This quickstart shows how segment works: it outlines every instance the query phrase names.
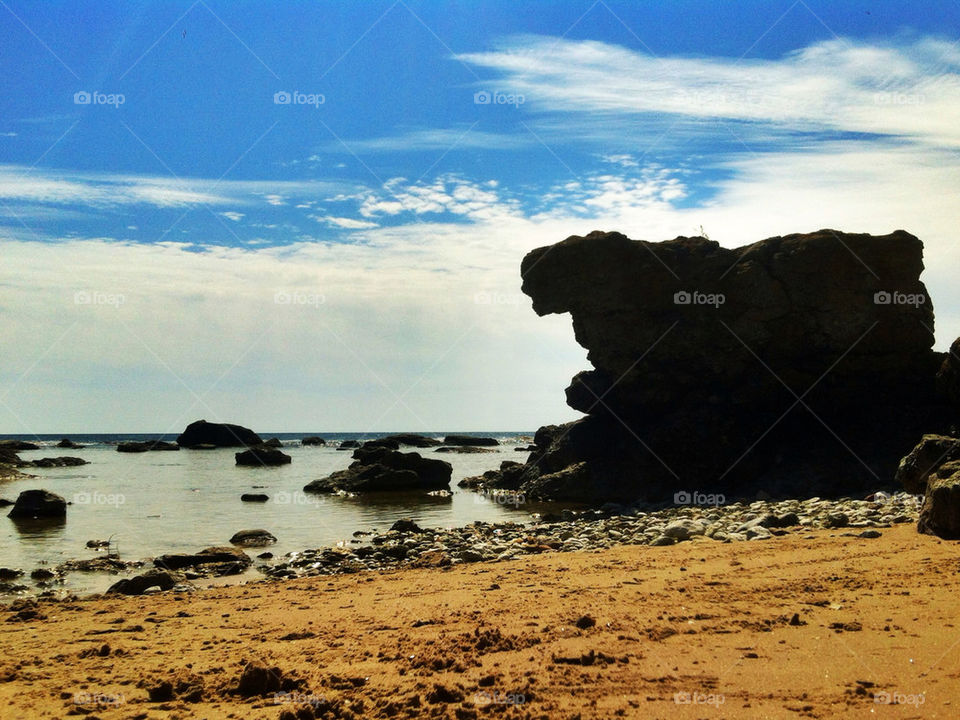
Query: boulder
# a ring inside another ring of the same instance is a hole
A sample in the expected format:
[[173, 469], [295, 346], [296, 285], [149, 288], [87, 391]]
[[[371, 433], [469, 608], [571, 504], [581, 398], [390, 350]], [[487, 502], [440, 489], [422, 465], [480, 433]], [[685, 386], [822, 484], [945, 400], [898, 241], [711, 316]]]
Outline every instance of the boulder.
[[392, 450], [398, 450], [400, 445], [398, 441], [388, 438], [381, 438], [363, 442], [359, 448], [368, 449], [384, 448]]
[[258, 434], [249, 429], [238, 425], [221, 423], [211, 423], [204, 420], [199, 420], [189, 424], [182, 434], [177, 437], [176, 443], [183, 447], [193, 447], [199, 445], [212, 445], [218, 447], [237, 447], [262, 445], [263, 441]]
[[158, 568], [170, 570], [177, 570], [182, 568], [208, 564], [234, 564], [242, 568], [249, 566], [253, 562], [248, 555], [239, 549], [228, 547], [209, 547], [197, 553], [182, 553], [162, 555], [154, 559], [154, 565]]
[[420, 527], [411, 519], [402, 519], [396, 521], [389, 530], [404, 533], [422, 533], [426, 531]]
[[448, 446], [438, 447], [434, 452], [443, 453], [469, 454], [484, 453], [496, 452], [488, 448], [471, 445], [458, 445], [456, 446]]
[[900, 460], [925, 432], [946, 432], [960, 410], [948, 397], [955, 365], [933, 350], [933, 307], [921, 280], [923, 243], [903, 230], [882, 236], [825, 231], [775, 237], [738, 248], [727, 248], [701, 237], [682, 237], [659, 243], [632, 240], [619, 233], [597, 232], [531, 251], [521, 263], [522, 289], [538, 314], [571, 313], [575, 339], [587, 350], [592, 369], [576, 374], [566, 392], [568, 406], [587, 414], [580, 421], [540, 429], [518, 488], [531, 499], [664, 502], [687, 486], [733, 498], [753, 497], [760, 489], [772, 497], [865, 495], [892, 478]]
[[309, 436], [301, 439], [301, 445], [306, 446], [322, 446], [326, 445], [326, 441], [322, 438], [318, 436]]
[[424, 458], [417, 453], [404, 453], [386, 448], [365, 446], [354, 451], [355, 461], [345, 470], [336, 472], [327, 477], [313, 481], [304, 487], [304, 492], [327, 493], [342, 490], [353, 492], [408, 491], [421, 490], [430, 491], [448, 488], [452, 472], [452, 466], [444, 461]]
[[63, 497], [42, 489], [27, 490], [20, 493], [13, 507], [7, 517], [24, 519], [37, 518], [65, 518], [67, 503]]
[[67, 438], [62, 438], [57, 444], [57, 448], [74, 449], [80, 449], [84, 447], [84, 446], [74, 442]]
[[277, 437], [273, 437], [263, 442], [263, 446], [274, 448], [279, 448], [283, 446], [282, 442]]
[[230, 540], [231, 544], [253, 547], [265, 546], [277, 542], [277, 538], [268, 531], [261, 529], [250, 529], [239, 531], [232, 536]]
[[921, 440], [900, 462], [895, 479], [906, 491], [915, 494], [924, 494], [929, 475], [944, 463], [960, 459], [960, 439], [941, 435], [929, 434], [923, 436]]
[[360, 447], [360, 443], [355, 440], [346, 440], [341, 442], [337, 448], [337, 450], [350, 450], [355, 449]]
[[235, 454], [235, 460], [237, 465], [250, 466], [277, 466], [291, 463], [292, 457], [276, 449], [260, 445]]
[[269, 496], [265, 494], [255, 493], [245, 493], [241, 495], [241, 501], [246, 502], [266, 502], [269, 500]]
[[921, 507], [918, 523], [918, 532], [933, 535], [946, 539], [953, 540], [960, 539], [960, 460], [952, 460], [941, 465], [927, 478], [923, 503]]
[[7, 582], [14, 580], [24, 575], [23, 570], [15, 568], [0, 567], [0, 581]]
[[434, 438], [422, 435], [409, 433], [395, 434], [387, 436], [382, 439], [393, 441], [401, 445], [423, 448], [440, 446], [442, 443]]
[[500, 444], [495, 438], [489, 437], [477, 437], [466, 435], [446, 435], [442, 444], [446, 446], [454, 445], [467, 446], [495, 446]]
[[960, 337], [953, 342], [953, 343], [943, 362], [937, 375], [937, 387], [939, 392], [954, 405], [960, 406]]
[[144, 573], [134, 577], [122, 579], [110, 586], [106, 593], [115, 593], [127, 595], [140, 595], [150, 588], [156, 587], [164, 591], [169, 590], [179, 583], [183, 582], [184, 578], [181, 574], [159, 569], [152, 569]]

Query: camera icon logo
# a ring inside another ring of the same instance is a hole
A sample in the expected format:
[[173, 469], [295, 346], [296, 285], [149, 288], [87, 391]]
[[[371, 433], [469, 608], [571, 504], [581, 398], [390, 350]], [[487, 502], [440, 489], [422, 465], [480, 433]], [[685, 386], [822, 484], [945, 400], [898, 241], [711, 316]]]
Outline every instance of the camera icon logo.
[[690, 293], [686, 291], [679, 291], [674, 294], [673, 299], [675, 304], [680, 305], [687, 305], [691, 304], [692, 298]]
[[479, 91], [473, 94], [474, 103], [480, 105], [485, 105], [491, 103], [491, 93], [487, 91]]
[[275, 292], [274, 297], [274, 303], [281, 305], [287, 305], [291, 304], [292, 299], [291, 294], [283, 290]]
[[273, 98], [274, 104], [281, 105], [287, 105], [291, 103], [292, 97], [290, 93], [286, 91], [279, 91], [274, 94]]
[[292, 497], [290, 493], [286, 491], [278, 491], [274, 497], [274, 502], [277, 504], [282, 504], [287, 505], [291, 504]]
[[79, 492], [74, 494], [73, 499], [74, 504], [91, 504], [92, 498], [91, 493], [87, 492]]
[[678, 505], [688, 505], [692, 502], [692, 498], [689, 492], [685, 490], [675, 492], [674, 497], [674, 503]]
[[887, 305], [891, 304], [892, 300], [892, 295], [887, 291], [879, 291], [874, 294], [874, 303], [878, 305]]
[[81, 105], [87, 105], [91, 104], [91, 94], [86, 91], [79, 91], [73, 94], [73, 98], [74, 104]]

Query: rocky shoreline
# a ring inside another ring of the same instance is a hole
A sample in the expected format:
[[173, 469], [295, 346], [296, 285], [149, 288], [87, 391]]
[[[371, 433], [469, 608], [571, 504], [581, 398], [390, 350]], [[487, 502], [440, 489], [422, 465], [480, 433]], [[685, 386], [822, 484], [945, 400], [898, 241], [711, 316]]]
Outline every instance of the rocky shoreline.
[[[767, 500], [711, 505], [675, 505], [657, 508], [630, 508], [611, 505], [599, 510], [565, 510], [555, 515], [544, 514], [535, 522], [476, 522], [457, 528], [420, 528], [413, 520], [400, 520], [386, 532], [356, 531], [353, 538], [336, 546], [290, 552], [276, 559], [268, 550], [250, 559], [240, 548], [233, 548], [231, 562], [225, 564], [220, 556], [204, 551], [188, 556], [194, 560], [175, 567], [162, 556], [153, 561], [154, 568], [142, 572], [148, 563], [141, 561], [128, 562], [110, 558], [65, 562], [52, 571], [42, 568], [29, 573], [0, 567], [0, 593], [54, 598], [63, 593], [55, 588], [67, 572], [107, 572], [119, 579], [110, 590], [130, 594], [142, 594], [160, 591], [191, 592], [201, 587], [194, 582], [215, 579], [282, 581], [305, 576], [334, 575], [407, 568], [443, 568], [466, 563], [495, 563], [551, 552], [587, 552], [629, 545], [666, 546], [684, 542], [745, 542], [803, 535], [817, 529], [836, 529], [841, 535], [870, 539], [881, 537], [881, 529], [918, 521], [921, 497], [903, 492], [890, 495], [878, 492], [868, 500], [847, 499]], [[521, 502], [517, 496], [506, 494], [498, 498], [505, 502]], [[28, 575], [38, 582], [35, 589], [21, 583]], [[704, 500], [694, 495], [689, 500]]]

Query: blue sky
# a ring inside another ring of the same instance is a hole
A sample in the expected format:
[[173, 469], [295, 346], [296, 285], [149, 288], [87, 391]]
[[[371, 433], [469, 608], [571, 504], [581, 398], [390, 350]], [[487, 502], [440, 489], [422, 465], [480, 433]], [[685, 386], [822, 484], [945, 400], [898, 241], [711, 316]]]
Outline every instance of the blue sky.
[[577, 416], [563, 404], [562, 388], [586, 362], [565, 317], [536, 318], [519, 289], [518, 263], [529, 249], [600, 228], [654, 241], [704, 230], [727, 247], [821, 226], [875, 233], [904, 227], [926, 241], [926, 280], [937, 310], [937, 345], [944, 349], [959, 332], [955, 199], [960, 183], [960, 2], [920, 6], [889, 2], [227, 3], [28, 3], [2, 0], [0, 9], [0, 253], [0, 305], [7, 319], [0, 382], [0, 432], [23, 433], [178, 429], [195, 417], [221, 418], [273, 430], [336, 430], [528, 428]]

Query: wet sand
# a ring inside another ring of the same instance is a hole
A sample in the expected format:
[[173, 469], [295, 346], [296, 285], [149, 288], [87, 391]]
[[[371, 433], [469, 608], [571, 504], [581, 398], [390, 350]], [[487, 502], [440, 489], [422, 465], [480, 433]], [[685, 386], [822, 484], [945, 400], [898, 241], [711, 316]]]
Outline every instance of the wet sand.
[[471, 718], [774, 718], [957, 717], [960, 713], [960, 629], [957, 617], [960, 565], [959, 545], [916, 534], [915, 527], [901, 524], [872, 539], [844, 536], [844, 530], [819, 530], [767, 540], [724, 544], [703, 538], [669, 547], [628, 546], [580, 553], [546, 553], [509, 562], [460, 565], [451, 568], [375, 572], [208, 589], [191, 594], [93, 598], [71, 602], [39, 602], [35, 611], [0, 611], [0, 717], [49, 718], [83, 714], [88, 718]]

